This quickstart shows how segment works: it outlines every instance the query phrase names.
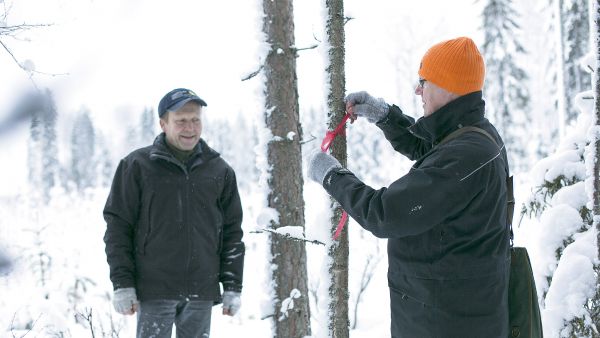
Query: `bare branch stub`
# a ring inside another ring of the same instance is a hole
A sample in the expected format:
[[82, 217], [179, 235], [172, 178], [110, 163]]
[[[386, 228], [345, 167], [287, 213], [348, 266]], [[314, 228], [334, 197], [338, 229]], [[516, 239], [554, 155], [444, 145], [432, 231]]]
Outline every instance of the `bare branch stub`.
[[264, 67], [264, 64], [261, 64], [261, 65], [258, 70], [257, 70], [253, 72], [241, 79], [241, 81], [245, 81], [250, 79], [254, 77], [260, 73]]
[[[249, 74], [241, 79], [241, 81], [246, 81], [258, 75], [264, 68], [264, 62], [260, 65], [259, 69]], [[315, 44], [308, 47], [299, 48], [291, 47], [288, 49], [292, 52], [297, 56], [298, 51], [314, 49], [318, 47], [319, 45], [320, 44]], [[275, 53], [277, 52], [277, 48], [271, 48], [273, 49], [269, 52], [269, 56], [271, 53]], [[317, 40], [315, 36], [315, 40]]]
[[272, 314], [267, 314], [269, 315], [266, 315], [260, 318], [261, 320], [270, 319], [268, 318], [272, 318], [276, 315]]
[[296, 241], [309, 243], [313, 244], [324, 245], [326, 244], [322, 242], [317, 240], [313, 240], [302, 238], [294, 237], [288, 234], [283, 234], [275, 231], [271, 229], [268, 229], [264, 228], [266, 229], [261, 229], [253, 231], [250, 231], [250, 233], [256, 233], [258, 234], [267, 232], [278, 236], [286, 240], [289, 240]]
[[313, 36], [314, 40], [318, 42], [319, 43], [323, 42], [321, 41], [323, 40], [319, 40], [313, 31]]
[[298, 48], [292, 48], [292, 50], [297, 51], [295, 52], [300, 51], [314, 49], [318, 47], [319, 45], [320, 44], [315, 44], [308, 47]]
[[301, 145], [309, 143], [317, 139], [314, 135], [310, 134], [311, 138], [306, 140], [302, 140], [300, 143]]

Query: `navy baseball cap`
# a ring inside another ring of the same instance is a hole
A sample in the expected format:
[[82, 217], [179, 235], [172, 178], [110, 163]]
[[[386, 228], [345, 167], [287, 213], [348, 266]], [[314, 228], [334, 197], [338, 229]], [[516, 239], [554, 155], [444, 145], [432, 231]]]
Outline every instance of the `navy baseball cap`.
[[182, 88], [178, 88], [171, 91], [164, 96], [160, 101], [158, 107], [158, 111], [159, 117], [163, 117], [164, 114], [168, 111], [176, 111], [188, 102], [193, 101], [198, 102], [202, 106], [207, 106], [206, 102], [199, 97], [192, 91], [188, 89]]

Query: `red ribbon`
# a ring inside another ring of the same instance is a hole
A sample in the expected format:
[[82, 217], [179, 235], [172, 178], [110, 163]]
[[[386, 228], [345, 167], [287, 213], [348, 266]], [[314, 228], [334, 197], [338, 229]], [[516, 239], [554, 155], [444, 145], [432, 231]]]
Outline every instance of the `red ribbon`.
[[343, 212], [339, 222], [338, 223], [336, 230], [333, 236], [333, 240], [337, 240], [340, 235], [345, 224], [348, 218], [348, 215], [346, 211], [342, 210]]
[[350, 117], [350, 114], [347, 113], [343, 118], [342, 120], [333, 131], [327, 131], [325, 137], [322, 142], [321, 147], [321, 149], [324, 153], [328, 150], [336, 136], [339, 134], [344, 134], [345, 132], [345, 124]]
[[[333, 131], [327, 131], [326, 135], [321, 144], [321, 149], [323, 152], [327, 152], [336, 136], [345, 133], [345, 125], [350, 116], [351, 115], [347, 113], [342, 120]], [[337, 240], [340, 235], [345, 224], [348, 218], [347, 211], [343, 210], [342, 216], [336, 228], [335, 232], [333, 236], [333, 240]]]

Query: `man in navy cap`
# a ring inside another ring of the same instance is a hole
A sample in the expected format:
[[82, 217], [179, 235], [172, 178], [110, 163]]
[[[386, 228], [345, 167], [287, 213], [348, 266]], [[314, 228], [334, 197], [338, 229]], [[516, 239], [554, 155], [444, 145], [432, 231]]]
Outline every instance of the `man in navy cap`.
[[[234, 171], [222, 158], [201, 139], [202, 126], [201, 113], [207, 103], [189, 89], [179, 88], [166, 94], [159, 103], [158, 111], [162, 133], [156, 137], [153, 145], [133, 151], [119, 163], [104, 211], [107, 228], [104, 238], [111, 279], [114, 289], [113, 305], [118, 313], [138, 315], [137, 337], [170, 337], [173, 323], [176, 327], [177, 337], [208, 337], [210, 332], [211, 309], [214, 304], [223, 303], [223, 314], [232, 316], [239, 310], [245, 247], [242, 241], [242, 209]], [[224, 291], [221, 296], [220, 282]]]

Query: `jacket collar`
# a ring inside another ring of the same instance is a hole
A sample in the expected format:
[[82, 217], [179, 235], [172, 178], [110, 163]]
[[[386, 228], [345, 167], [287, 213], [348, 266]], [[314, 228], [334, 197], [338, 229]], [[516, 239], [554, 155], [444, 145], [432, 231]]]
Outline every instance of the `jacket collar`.
[[[220, 156], [220, 154], [208, 146], [204, 140], [200, 139], [189, 158], [188, 162], [189, 168], [193, 167], [207, 161]], [[166, 136], [164, 132], [155, 138], [150, 154], [151, 159], [162, 158], [176, 163], [180, 163], [171, 152], [170, 152], [166, 143]]]
[[477, 91], [460, 97], [450, 102], [427, 117], [420, 117], [408, 130], [416, 136], [425, 140], [434, 145], [440, 142], [443, 138], [461, 127], [474, 124], [479, 121], [484, 119], [485, 105], [481, 91]]

